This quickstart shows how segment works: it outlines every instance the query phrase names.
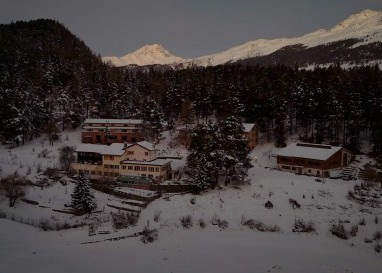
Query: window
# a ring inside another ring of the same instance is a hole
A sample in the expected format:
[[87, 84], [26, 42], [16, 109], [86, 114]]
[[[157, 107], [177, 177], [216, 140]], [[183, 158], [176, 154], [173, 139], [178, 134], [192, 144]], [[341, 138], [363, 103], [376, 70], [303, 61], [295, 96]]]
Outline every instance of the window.
[[122, 141], [127, 141], [127, 136], [122, 136]]
[[140, 171], [140, 166], [135, 166], [134, 169], [136, 171]]
[[147, 152], [145, 152], [145, 156], [148, 156], [150, 154]]
[[147, 171], [147, 167], [141, 167], [141, 171]]
[[124, 170], [126, 170], [126, 166], [123, 165], [122, 168]]
[[108, 168], [108, 164], [104, 164], [104, 168]]
[[132, 166], [128, 166], [128, 170], [132, 170], [133, 169]]
[[149, 172], [154, 172], [154, 167], [148, 167]]
[[159, 167], [156, 167], [155, 170], [157, 172], [159, 172]]
[[133, 155], [134, 153], [134, 151], [127, 151], [128, 156], [129, 155]]

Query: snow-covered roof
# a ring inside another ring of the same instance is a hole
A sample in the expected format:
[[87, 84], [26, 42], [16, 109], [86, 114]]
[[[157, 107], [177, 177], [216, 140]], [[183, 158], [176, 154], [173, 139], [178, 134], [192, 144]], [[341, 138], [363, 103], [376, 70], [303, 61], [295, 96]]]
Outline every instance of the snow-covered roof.
[[80, 147], [79, 145], [75, 151], [76, 152], [82, 152], [97, 153], [101, 154], [104, 150], [106, 145], [96, 144], [81, 144]]
[[126, 160], [121, 162], [121, 164], [130, 164], [145, 165], [149, 165], [162, 166], [168, 163], [172, 162], [172, 160], [164, 159], [154, 159], [156, 160], [148, 161], [140, 161]]
[[104, 123], [111, 124], [109, 123], [118, 124], [141, 124], [144, 122], [140, 119], [87, 119], [83, 122], [86, 124], [89, 123], [93, 123], [97, 124]]
[[278, 152], [278, 156], [296, 157], [303, 158], [319, 160], [326, 160], [341, 149], [343, 147], [338, 147], [334, 146], [318, 144], [304, 143], [292, 143]]
[[152, 143], [145, 141], [140, 141], [142, 142], [137, 142], [136, 144], [142, 147], [147, 150], [151, 151], [155, 150], [155, 145]]
[[134, 144], [114, 143], [110, 144], [112, 145], [92, 144], [81, 144], [76, 150], [76, 152], [81, 152], [98, 153], [104, 155], [121, 155], [124, 153], [126, 144], [128, 148]]
[[110, 145], [104, 145], [106, 146], [103, 152], [101, 153], [104, 155], [121, 155], [125, 152], [125, 148], [132, 146], [132, 144], [117, 143], [113, 143]]
[[255, 125], [255, 123], [242, 123], [242, 124], [244, 128], [244, 132], [248, 133], [249, 132], [252, 130]]

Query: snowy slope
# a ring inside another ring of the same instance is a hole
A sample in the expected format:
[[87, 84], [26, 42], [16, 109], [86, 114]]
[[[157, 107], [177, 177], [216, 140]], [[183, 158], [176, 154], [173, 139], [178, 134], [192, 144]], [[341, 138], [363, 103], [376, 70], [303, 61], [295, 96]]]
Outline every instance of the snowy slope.
[[[317, 181], [316, 177], [300, 176], [275, 170], [276, 160], [270, 155], [278, 152], [272, 143], [264, 143], [255, 147], [251, 154], [253, 168], [249, 170], [248, 183], [235, 188], [230, 186], [208, 191], [196, 196], [189, 194], [172, 195], [155, 200], [142, 210], [137, 225], [126, 229], [114, 230], [111, 225], [110, 212], [119, 210], [109, 206], [132, 208], [132, 204], [125, 204], [122, 199], [95, 191], [99, 212], [78, 217], [53, 211], [52, 209], [65, 209], [64, 205], [70, 202], [74, 184], [69, 181], [66, 186], [57, 181], [46, 187], [30, 187], [25, 198], [40, 203], [35, 205], [19, 201], [14, 208], [8, 207], [7, 199], [0, 195], [0, 213], [6, 214], [8, 219], [0, 219], [0, 272], [127, 272], [277, 272], [281, 273], [298, 272], [332, 272], [375, 273], [380, 272], [382, 254], [374, 252], [374, 246], [382, 241], [365, 242], [365, 238], [372, 238], [376, 231], [382, 231], [382, 220], [376, 223], [375, 218], [382, 219], [382, 208], [357, 203], [347, 198], [347, 192], [361, 182], [329, 179]], [[35, 164], [41, 163], [42, 168], [51, 167], [58, 163], [58, 148], [64, 145], [79, 145], [81, 131], [64, 132], [61, 139], [52, 146], [47, 145], [47, 141], [41, 138], [12, 149], [0, 144], [0, 175], [5, 176], [17, 170], [23, 176], [29, 165], [32, 169], [29, 179], [37, 178]], [[39, 229], [11, 221], [10, 218], [27, 223], [38, 223], [41, 219], [56, 223], [78, 224], [96, 222], [97, 234], [89, 236], [89, 227], [46, 232]], [[338, 239], [329, 232], [330, 226], [339, 222], [343, 222], [347, 230], [357, 224], [359, 229], [357, 235], [347, 240]], [[121, 238], [140, 231], [148, 224], [159, 231], [159, 239], [153, 243], [145, 245], [137, 237]], [[281, 231], [274, 233], [261, 232], [242, 225], [242, 219], [255, 219], [269, 225], [278, 225]], [[296, 218], [313, 221], [317, 232], [308, 234], [294, 233], [292, 229]], [[192, 217], [193, 226], [189, 229], [182, 228], [179, 218], [187, 215]], [[228, 228], [222, 229], [212, 223], [215, 214], [228, 222]], [[365, 163], [375, 164], [366, 156], [359, 156], [357, 163], [361, 166]], [[166, 139], [157, 147], [164, 150], [170, 140], [170, 132], [165, 132]], [[295, 209], [289, 204], [289, 197], [301, 203], [301, 208]], [[43, 149], [50, 149], [49, 157], [44, 158], [37, 156]], [[269, 200], [275, 205], [271, 210], [263, 206]], [[200, 218], [207, 224], [203, 229], [199, 224]], [[154, 221], [154, 215], [160, 213], [158, 222]], [[359, 225], [361, 219], [365, 219], [365, 225]], [[110, 234], [98, 233], [110, 230]], [[189, 202], [194, 197], [196, 202]]]
[[109, 61], [116, 66], [138, 65], [139, 66], [158, 64], [164, 65], [165, 64], [180, 63], [186, 61], [179, 57], [173, 55], [168, 51], [161, 46], [162, 45], [154, 44], [152, 45], [146, 45], [139, 49], [120, 58], [114, 56], [110, 57], [104, 57], [102, 60], [106, 62]]
[[308, 47], [312, 47], [332, 42], [354, 38], [363, 40], [355, 46], [378, 41], [382, 41], [382, 12], [370, 10], [366, 10], [351, 16], [329, 30], [321, 29], [298, 38], [285, 38], [269, 40], [263, 39], [254, 40], [219, 53], [197, 58], [188, 63], [191, 65], [205, 66], [222, 64], [252, 57], [263, 56], [268, 55], [286, 46], [301, 44]]

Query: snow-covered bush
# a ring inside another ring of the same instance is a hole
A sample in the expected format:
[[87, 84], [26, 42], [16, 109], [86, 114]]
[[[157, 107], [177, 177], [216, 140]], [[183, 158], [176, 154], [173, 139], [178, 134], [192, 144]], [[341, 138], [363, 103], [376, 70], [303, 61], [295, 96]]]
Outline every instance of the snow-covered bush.
[[192, 220], [192, 216], [190, 215], [186, 215], [188, 216], [182, 216], [180, 219], [181, 224], [183, 228], [188, 229], [192, 227], [193, 225]]
[[52, 151], [49, 150], [45, 148], [38, 154], [38, 158], [47, 158]]
[[366, 224], [365, 218], [363, 218], [359, 221], [359, 225], [363, 226], [367, 225]]
[[333, 225], [330, 230], [332, 234], [340, 238], [345, 240], [349, 239], [349, 237], [348, 233], [345, 228], [343, 224], [338, 224], [340, 225]]
[[219, 219], [218, 222], [218, 227], [222, 230], [228, 228], [228, 221], [223, 219], [224, 220]]
[[358, 231], [358, 225], [354, 225], [351, 227], [350, 234], [353, 238], [354, 237], [357, 235]]
[[136, 224], [138, 220], [138, 216], [136, 215], [137, 214], [125, 212], [127, 213], [120, 212], [116, 213], [112, 212], [111, 213], [113, 224], [113, 228], [116, 229], [120, 229], [127, 228]]
[[279, 232], [280, 230], [280, 228], [276, 225], [267, 225], [260, 221], [258, 221], [253, 219], [250, 219], [243, 221], [242, 225], [247, 226], [251, 229], [255, 229], [262, 232]]
[[155, 222], [159, 222], [160, 216], [162, 212], [161, 210], [158, 210], [154, 212], [154, 220]]
[[199, 220], [199, 225], [203, 230], [206, 226], [206, 225], [205, 221], [201, 218]]
[[373, 240], [379, 240], [377, 241], [381, 240], [382, 236], [382, 232], [380, 231], [376, 231], [373, 236]]
[[290, 204], [291, 204], [293, 209], [298, 208], [302, 207], [301, 206], [295, 199], [289, 198], [289, 200], [288, 200]]
[[158, 230], [156, 229], [149, 229], [149, 227], [145, 226], [145, 227], [141, 233], [141, 237], [140, 240], [144, 243], [151, 243], [158, 239]]
[[313, 222], [309, 221], [311, 222], [305, 223], [305, 222], [302, 218], [298, 218], [296, 219], [295, 220], [294, 227], [293, 231], [298, 232], [315, 232], [316, 230]]
[[382, 247], [378, 242], [374, 247], [375, 251], [378, 253], [380, 253], [382, 249]]

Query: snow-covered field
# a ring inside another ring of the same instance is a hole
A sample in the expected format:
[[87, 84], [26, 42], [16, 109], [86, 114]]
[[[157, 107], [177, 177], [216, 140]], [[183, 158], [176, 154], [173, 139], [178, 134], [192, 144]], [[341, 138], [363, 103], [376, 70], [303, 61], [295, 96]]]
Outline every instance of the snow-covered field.
[[[90, 217], [84, 216], [79, 217], [52, 211], [52, 209], [65, 209], [64, 205], [69, 203], [73, 185], [70, 181], [65, 185], [57, 182], [46, 188], [30, 187], [25, 198], [39, 202], [37, 206], [19, 201], [14, 208], [9, 208], [3, 196], [0, 201], [0, 211], [17, 220], [22, 219], [30, 222], [48, 219], [52, 222], [73, 224], [98, 220], [96, 236], [89, 236], [89, 227], [57, 231], [48, 231], [0, 218], [0, 272], [196, 272], [381, 272], [382, 254], [375, 252], [374, 247], [379, 241], [373, 239], [375, 232], [382, 231], [382, 209], [359, 204], [346, 198], [348, 191], [361, 182], [328, 179], [317, 181], [315, 177], [300, 176], [275, 170], [275, 159], [269, 155], [277, 151], [271, 143], [257, 146], [251, 154], [254, 166], [249, 172], [249, 183], [235, 187], [230, 186], [209, 191], [200, 195], [183, 194], [157, 199], [142, 210], [137, 225], [127, 229], [113, 230], [109, 217], [111, 211], [118, 211], [108, 206], [131, 207], [118, 198], [99, 192], [95, 193], [99, 211]], [[57, 148], [64, 144], [73, 145], [79, 142], [79, 132], [73, 132], [52, 147], [46, 142], [43, 148], [41, 139], [12, 150], [0, 147], [1, 176], [16, 170], [24, 176], [29, 165], [32, 169], [29, 179], [36, 177], [36, 166], [40, 163], [43, 168], [57, 164], [58, 153]], [[151, 244], [144, 244], [136, 237], [111, 241], [105, 240], [131, 235], [142, 230], [148, 223], [150, 228], [158, 228], [159, 238]], [[352, 226], [358, 225], [358, 233], [346, 241], [331, 234], [330, 228], [341, 221], [349, 232]], [[241, 224], [250, 219], [262, 222], [266, 225], [278, 225], [279, 232], [259, 232]], [[316, 229], [313, 233], [292, 233], [295, 219], [302, 219], [306, 222], [312, 221]], [[182, 227], [180, 218], [190, 215], [193, 226], [188, 229]], [[45, 148], [51, 149], [51, 158], [43, 158], [36, 156]], [[293, 209], [288, 199], [295, 199], [302, 207]], [[215, 225], [217, 218], [228, 221], [226, 227]], [[272, 202], [273, 208], [264, 208], [266, 201]], [[200, 228], [200, 220], [206, 224], [205, 228]], [[365, 243], [365, 239], [371, 239], [372, 243]], [[101, 231], [112, 231], [108, 235]], [[381, 191], [374, 191], [380, 197]], [[365, 225], [358, 224], [364, 219]], [[154, 222], [154, 216], [160, 219]], [[369, 161], [363, 157], [363, 162]]]

